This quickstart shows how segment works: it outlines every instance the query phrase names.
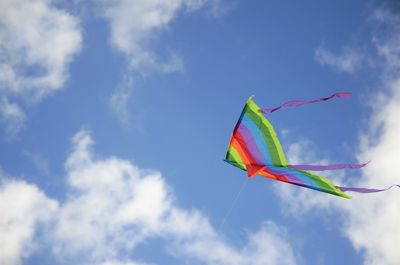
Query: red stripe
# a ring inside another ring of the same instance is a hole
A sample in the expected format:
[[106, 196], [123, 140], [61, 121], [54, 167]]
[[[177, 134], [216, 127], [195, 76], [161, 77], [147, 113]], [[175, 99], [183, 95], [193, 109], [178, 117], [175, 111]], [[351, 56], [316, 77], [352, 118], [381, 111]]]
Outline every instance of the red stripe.
[[284, 175], [275, 174], [268, 171], [268, 168], [264, 170], [259, 173], [260, 174], [265, 177], [280, 181], [284, 182], [291, 183]]
[[248, 160], [249, 160], [250, 164], [256, 165], [258, 164], [251, 154], [247, 147], [246, 142], [243, 137], [239, 131], [236, 131], [233, 136], [233, 138], [235, 138], [242, 149], [244, 153]]

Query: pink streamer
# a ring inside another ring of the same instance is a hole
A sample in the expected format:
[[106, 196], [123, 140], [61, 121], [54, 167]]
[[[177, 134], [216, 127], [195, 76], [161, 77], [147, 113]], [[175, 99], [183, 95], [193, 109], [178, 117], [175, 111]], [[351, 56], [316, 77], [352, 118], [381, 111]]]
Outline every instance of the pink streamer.
[[399, 187], [400, 189], [400, 185], [395, 184], [387, 188], [383, 189], [368, 188], [364, 188], [346, 187], [336, 187], [338, 188], [342, 191], [344, 192], [351, 191], [349, 192], [367, 193], [373, 193], [386, 191], [394, 187]]
[[279, 106], [274, 108], [265, 108], [260, 111], [265, 114], [269, 114], [278, 110], [285, 107], [291, 107], [300, 106], [308, 104], [320, 102], [329, 100], [333, 98], [337, 98], [344, 99], [350, 98], [352, 94], [351, 92], [337, 92], [327, 97], [320, 98], [312, 100], [293, 100], [286, 102]]
[[331, 170], [346, 169], [359, 169], [367, 165], [370, 161], [369, 162], [360, 164], [341, 164], [321, 165], [289, 165], [289, 167], [299, 170], [319, 171]]

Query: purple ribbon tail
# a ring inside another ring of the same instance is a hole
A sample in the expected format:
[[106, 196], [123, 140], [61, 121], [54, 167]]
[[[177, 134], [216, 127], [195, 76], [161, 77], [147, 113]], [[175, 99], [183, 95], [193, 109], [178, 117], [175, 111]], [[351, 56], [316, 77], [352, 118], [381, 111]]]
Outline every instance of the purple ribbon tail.
[[342, 192], [351, 191], [349, 192], [367, 193], [373, 193], [386, 191], [394, 187], [399, 187], [400, 189], [400, 185], [396, 184], [393, 185], [387, 188], [383, 189], [365, 188], [346, 187], [336, 187], [339, 188]]
[[260, 111], [264, 114], [269, 114], [278, 110], [285, 107], [289, 107], [300, 106], [313, 103], [325, 101], [335, 98], [345, 99], [350, 98], [352, 93], [350, 92], [337, 92], [327, 97], [320, 98], [312, 100], [293, 100], [286, 102], [279, 106], [274, 108], [265, 108]]
[[287, 165], [290, 167], [299, 170], [319, 171], [331, 170], [348, 169], [359, 169], [367, 165], [367, 164], [371, 162], [369, 160], [367, 163], [357, 164], [341, 164], [321, 165]]

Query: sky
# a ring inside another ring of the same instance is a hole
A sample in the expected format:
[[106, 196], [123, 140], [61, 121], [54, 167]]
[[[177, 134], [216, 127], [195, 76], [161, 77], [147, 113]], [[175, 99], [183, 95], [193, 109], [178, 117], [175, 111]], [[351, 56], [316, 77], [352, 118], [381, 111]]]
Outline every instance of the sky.
[[254, 100], [260, 107], [272, 107], [293, 99], [313, 99], [341, 91], [353, 92], [352, 98], [280, 110], [268, 117], [277, 132], [290, 164], [358, 163], [372, 161], [361, 170], [348, 170], [322, 173], [336, 184], [360, 187], [385, 188], [400, 181], [396, 166], [400, 161], [400, 7], [399, 1], [340, 1], [146, 0], [0, 0], [0, 265], [39, 264], [130, 265], [169, 264], [273, 265], [306, 264], [400, 264], [400, 253], [397, 248], [400, 238], [400, 191], [394, 188], [386, 192], [368, 195], [354, 194], [351, 200], [258, 177], [248, 180], [245, 172], [231, 166], [223, 161], [233, 128], [248, 97], [254, 94]]

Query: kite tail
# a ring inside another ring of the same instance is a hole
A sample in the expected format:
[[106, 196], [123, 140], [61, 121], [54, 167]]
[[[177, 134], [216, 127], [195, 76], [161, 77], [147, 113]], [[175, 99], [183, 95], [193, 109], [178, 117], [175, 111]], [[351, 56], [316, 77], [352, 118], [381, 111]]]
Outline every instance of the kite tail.
[[300, 170], [317, 171], [333, 170], [346, 169], [359, 169], [367, 165], [367, 164], [371, 162], [369, 160], [367, 163], [357, 164], [341, 164], [321, 165], [287, 165], [290, 167], [294, 169]]
[[337, 98], [346, 99], [351, 97], [351, 92], [337, 92], [327, 97], [320, 98], [312, 100], [293, 100], [286, 102], [279, 106], [274, 108], [265, 108], [260, 111], [264, 114], [269, 114], [278, 110], [285, 107], [291, 107], [300, 106], [308, 104], [320, 102], [329, 100], [333, 98]]
[[351, 191], [349, 192], [367, 193], [373, 193], [386, 191], [394, 187], [399, 187], [400, 189], [400, 185], [396, 184], [393, 185], [387, 188], [383, 189], [365, 188], [347, 187], [336, 187], [339, 188], [342, 192]]

